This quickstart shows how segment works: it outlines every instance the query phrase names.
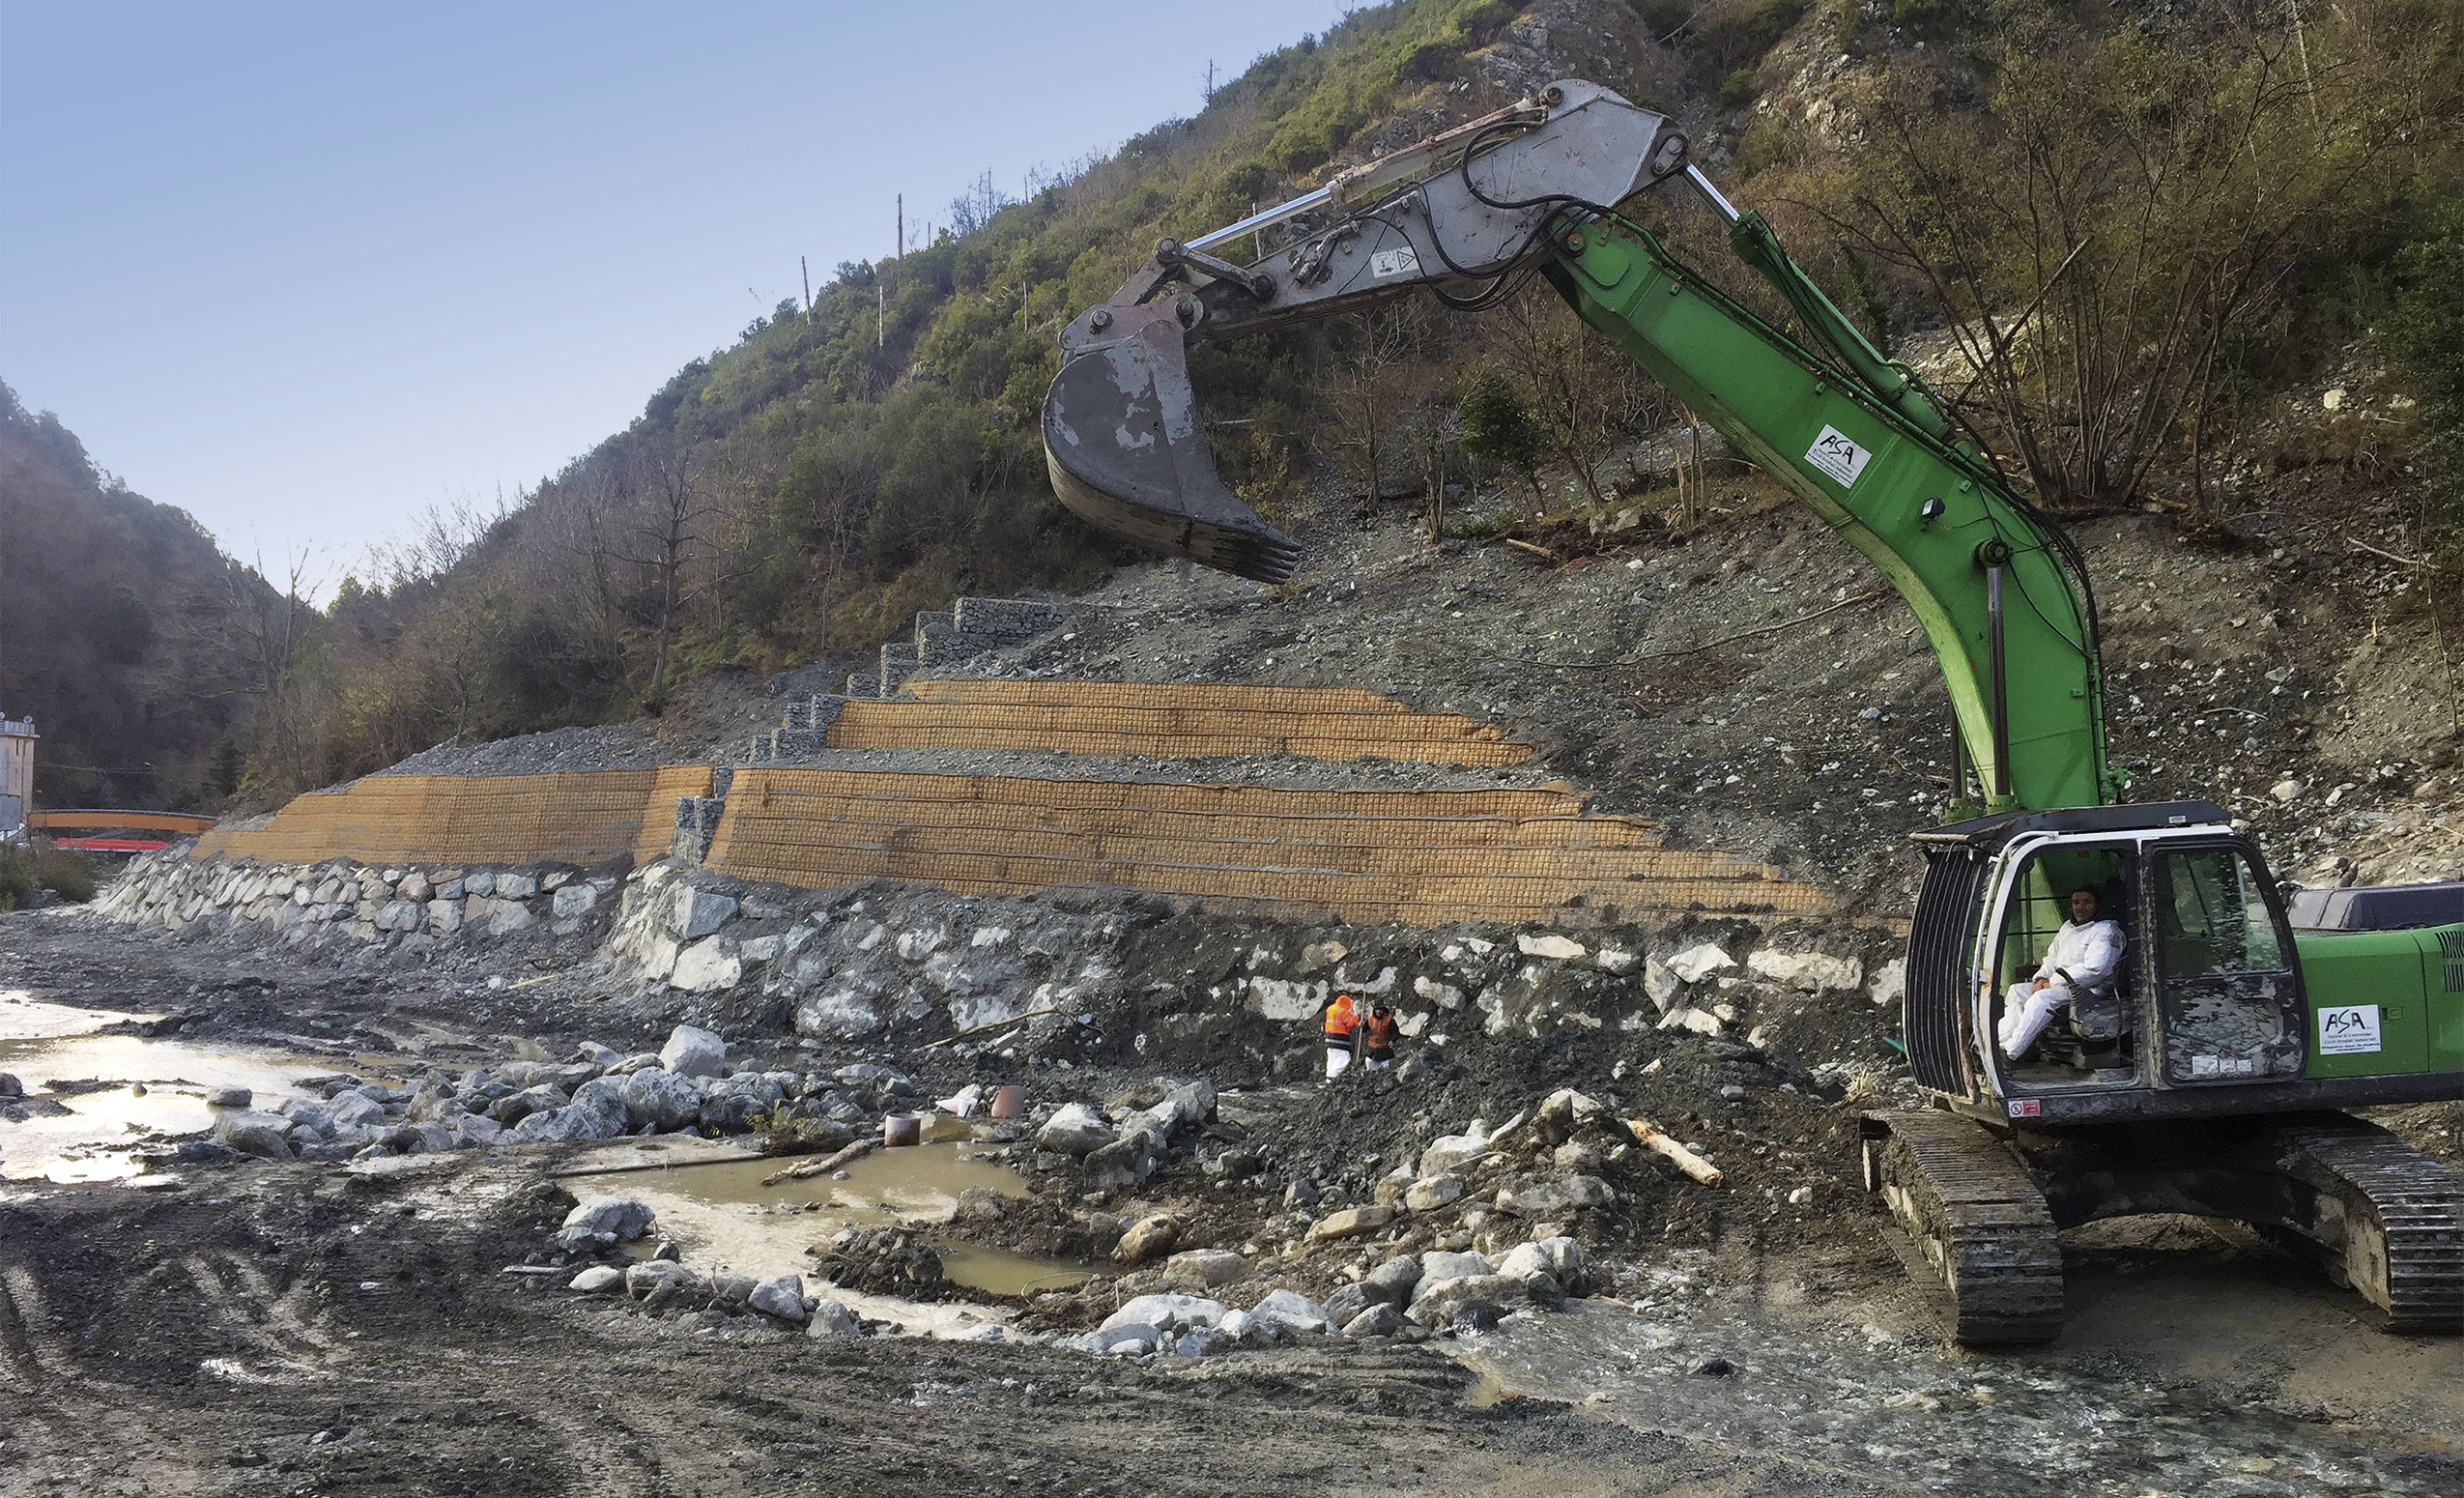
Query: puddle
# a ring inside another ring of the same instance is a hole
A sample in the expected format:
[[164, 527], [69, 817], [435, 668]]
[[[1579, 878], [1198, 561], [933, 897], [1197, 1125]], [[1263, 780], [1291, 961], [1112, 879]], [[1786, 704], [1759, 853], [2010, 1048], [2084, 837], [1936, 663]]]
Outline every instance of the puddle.
[[[1012, 1196], [1026, 1195], [1024, 1182], [1012, 1168], [980, 1158], [963, 1144], [937, 1144], [874, 1152], [847, 1167], [847, 1181], [814, 1176], [764, 1188], [760, 1180], [792, 1162], [770, 1158], [596, 1174], [569, 1182], [579, 1195], [600, 1190], [634, 1196], [658, 1214], [653, 1235], [674, 1238], [693, 1266], [764, 1279], [790, 1272], [812, 1277], [817, 1260], [805, 1252], [846, 1226], [869, 1227], [899, 1224], [929, 1225], [949, 1220], [962, 1191], [982, 1187]], [[964, 1244], [936, 1242], [947, 1278], [963, 1287], [988, 1294], [1017, 1295], [1075, 1284], [1093, 1272], [1082, 1264]], [[862, 1296], [834, 1289], [829, 1293], [865, 1317], [890, 1320], [918, 1335], [965, 1336], [1008, 1318], [997, 1309]]]
[[[2331, 1425], [2302, 1399], [2251, 1398], [2248, 1388], [2213, 1388], [2159, 1370], [2143, 1347], [2122, 1357], [2076, 1334], [2051, 1352], [1979, 1353], [1849, 1320], [1811, 1322], [1740, 1305], [1632, 1306], [1595, 1300], [1554, 1314], [1510, 1316], [1493, 1331], [1459, 1338], [1452, 1353], [1477, 1378], [1466, 1400], [1484, 1409], [1519, 1397], [1558, 1400], [1636, 1429], [1698, 1436], [1706, 1429], [1749, 1452], [1779, 1452], [1886, 1486], [1906, 1479], [1960, 1491], [2056, 1491], [2128, 1498], [2151, 1490], [2183, 1492], [2269, 1473], [2278, 1484], [2248, 1489], [2271, 1494], [2356, 1488], [2403, 1494], [2452, 1490], [2402, 1480], [2379, 1465], [2426, 1432], [2408, 1423], [2429, 1414], [2411, 1399], [2365, 1413], [2388, 1418], [2377, 1429], [2349, 1404]], [[2347, 1319], [2336, 1345], [2374, 1349], [2382, 1359], [2415, 1350]], [[2443, 1385], [2451, 1348], [2421, 1350], [2406, 1381]], [[2277, 1339], [2245, 1306], [2236, 1332], [2254, 1346]]]
[[[365, 1059], [208, 1045], [177, 1039], [92, 1033], [111, 1023], [154, 1017], [50, 1004], [12, 992], [0, 994], [0, 1071], [17, 1076], [31, 1104], [57, 1103], [66, 1112], [37, 1111], [20, 1123], [0, 1119], [0, 1180], [44, 1179], [67, 1183], [127, 1179], [140, 1172], [129, 1151], [156, 1138], [203, 1131], [212, 1121], [202, 1096], [210, 1087], [247, 1086], [262, 1103], [306, 1095], [297, 1080], [365, 1068]], [[88, 1093], [52, 1093], [45, 1084], [54, 1081], [104, 1080], [118, 1084]]]

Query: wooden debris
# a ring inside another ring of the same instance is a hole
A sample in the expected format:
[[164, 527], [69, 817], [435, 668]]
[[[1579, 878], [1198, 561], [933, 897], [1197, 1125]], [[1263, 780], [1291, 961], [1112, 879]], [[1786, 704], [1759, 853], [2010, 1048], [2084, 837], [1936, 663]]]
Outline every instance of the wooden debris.
[[825, 1157], [806, 1160], [779, 1170], [763, 1178], [761, 1184], [765, 1186], [775, 1185], [790, 1179], [801, 1179], [828, 1173], [881, 1147], [878, 1138], [868, 1138], [856, 1141]]
[[1558, 563], [1561, 560], [1558, 554], [1545, 547], [1514, 537], [1503, 537], [1504, 544], [1538, 558], [1553, 564]]
[[1724, 1179], [1724, 1171], [1643, 1119], [1627, 1120], [1627, 1127], [1641, 1144], [1669, 1159], [1693, 1180], [1709, 1187], [1719, 1187]]

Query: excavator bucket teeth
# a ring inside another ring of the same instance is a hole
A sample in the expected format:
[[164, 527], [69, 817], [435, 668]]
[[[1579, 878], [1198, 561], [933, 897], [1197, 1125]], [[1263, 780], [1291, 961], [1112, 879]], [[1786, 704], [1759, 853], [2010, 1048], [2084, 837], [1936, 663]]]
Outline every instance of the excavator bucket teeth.
[[1063, 335], [1063, 363], [1045, 399], [1043, 432], [1051, 482], [1061, 501], [1092, 525], [1161, 553], [1190, 558], [1206, 565], [1263, 582], [1282, 583], [1297, 571], [1303, 557], [1298, 543], [1266, 523], [1221, 482], [1200, 428], [1188, 372], [1185, 334], [1172, 303], [1100, 307], [1082, 317]]

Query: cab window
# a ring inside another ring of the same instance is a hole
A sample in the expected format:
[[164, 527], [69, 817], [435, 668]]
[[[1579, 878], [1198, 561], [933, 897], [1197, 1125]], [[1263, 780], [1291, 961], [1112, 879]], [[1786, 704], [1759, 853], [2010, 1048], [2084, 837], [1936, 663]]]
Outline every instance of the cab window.
[[2162, 907], [2164, 971], [2169, 978], [2193, 978], [2285, 970], [2287, 961], [2256, 874], [2241, 852], [2227, 848], [2168, 852], [2165, 858], [2165, 894]]
[[2115, 920], [2128, 926], [2128, 846], [2065, 845], [2049, 849], [2032, 856], [2021, 872], [2004, 914], [1995, 960], [1996, 993], [2034, 974], [2062, 926], [2070, 919], [2070, 895], [2084, 888], [2099, 897], [2098, 918]]

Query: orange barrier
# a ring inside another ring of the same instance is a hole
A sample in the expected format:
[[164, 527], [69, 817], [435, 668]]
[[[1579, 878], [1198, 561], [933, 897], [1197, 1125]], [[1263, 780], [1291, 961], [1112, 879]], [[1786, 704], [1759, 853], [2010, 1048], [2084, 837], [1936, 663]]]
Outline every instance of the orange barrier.
[[1373, 758], [1488, 766], [1519, 763], [1532, 755], [1530, 746], [1507, 741], [1499, 730], [1456, 713], [1413, 713], [1402, 704], [1362, 690], [1162, 683], [927, 679], [903, 683], [918, 701], [853, 699], [845, 704], [827, 731], [828, 747], [847, 749], [1004, 749], [1176, 758], [1285, 755], [1332, 761]]
[[369, 776], [338, 791], [305, 793], [284, 806], [264, 828], [218, 827], [200, 838], [190, 856], [246, 856], [268, 861], [310, 863], [337, 857], [387, 863], [521, 863], [554, 860], [592, 866], [625, 853], [642, 862], [668, 852], [678, 798], [711, 794], [714, 772], [704, 764], [658, 768], [502, 776]]
[[1813, 913], [1828, 908], [1828, 894], [1726, 851], [1664, 849], [1657, 827], [1639, 819], [1590, 816], [1569, 791], [1348, 792], [754, 767], [737, 771], [705, 864], [713, 873], [817, 888], [879, 879], [923, 882], [960, 893], [1026, 894], [1063, 884], [1115, 885], [1292, 913], [1329, 912], [1342, 919], [1433, 925], [1464, 920], [1535, 922], [1573, 905], [1637, 917], [1688, 911]]

